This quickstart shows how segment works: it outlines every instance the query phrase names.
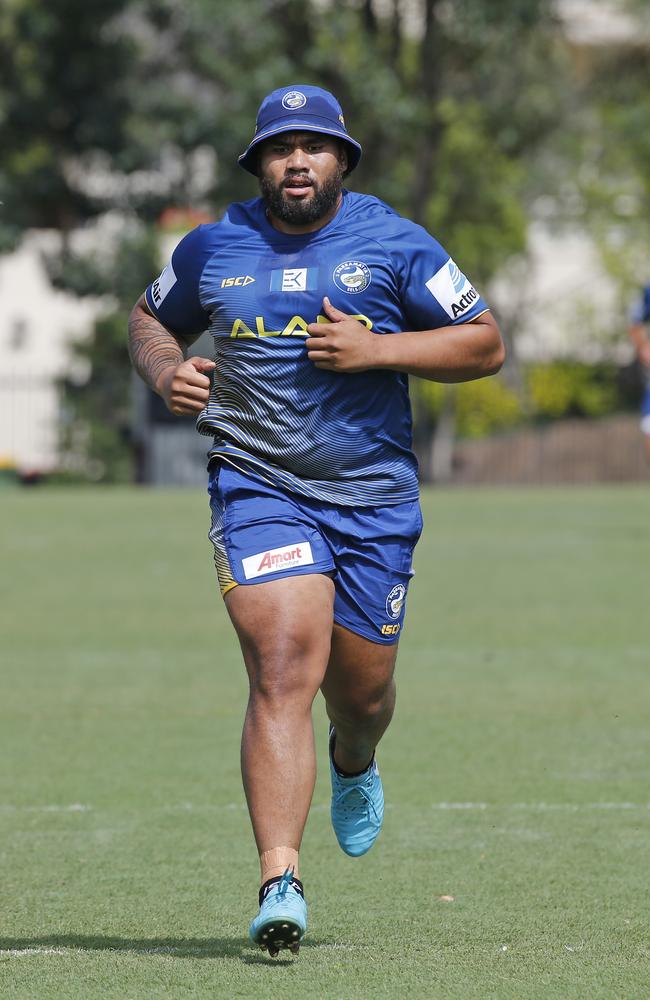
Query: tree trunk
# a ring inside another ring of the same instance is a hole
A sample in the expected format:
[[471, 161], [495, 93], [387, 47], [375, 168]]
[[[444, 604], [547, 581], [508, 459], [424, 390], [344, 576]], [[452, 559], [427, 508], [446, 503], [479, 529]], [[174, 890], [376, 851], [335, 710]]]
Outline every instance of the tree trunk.
[[441, 0], [425, 0], [425, 28], [420, 47], [420, 60], [418, 91], [422, 96], [426, 112], [424, 126], [418, 145], [418, 153], [416, 157], [411, 210], [411, 217], [417, 223], [425, 225], [427, 206], [434, 181], [434, 167], [440, 143], [442, 131], [437, 114], [437, 105], [440, 95], [442, 75], [442, 62], [444, 49], [442, 36], [436, 18], [436, 10]]

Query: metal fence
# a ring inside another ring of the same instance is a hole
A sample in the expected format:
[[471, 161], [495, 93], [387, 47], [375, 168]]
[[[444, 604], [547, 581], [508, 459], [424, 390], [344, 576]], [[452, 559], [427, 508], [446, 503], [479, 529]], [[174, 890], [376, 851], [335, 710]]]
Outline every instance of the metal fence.
[[51, 375], [47, 374], [6, 372], [0, 372], [0, 464], [13, 465], [24, 471], [36, 470], [51, 471], [58, 463], [61, 415], [58, 391]]

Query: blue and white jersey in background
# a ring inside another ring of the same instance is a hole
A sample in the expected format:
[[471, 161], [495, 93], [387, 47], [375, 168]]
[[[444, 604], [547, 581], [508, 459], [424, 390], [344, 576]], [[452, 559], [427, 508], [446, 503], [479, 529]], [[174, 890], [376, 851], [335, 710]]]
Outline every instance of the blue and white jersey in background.
[[635, 324], [650, 323], [650, 283], [643, 288], [639, 297], [634, 304], [630, 313], [630, 322]]
[[422, 228], [400, 216], [376, 198], [346, 191], [338, 215], [322, 229], [305, 235], [284, 235], [270, 225], [261, 198], [231, 205], [220, 222], [197, 227], [180, 242], [162, 275], [145, 290], [149, 310], [172, 332], [190, 341], [208, 328], [214, 337], [216, 368], [208, 407], [198, 416], [197, 429], [215, 438], [210, 457], [218, 456], [245, 471], [251, 471], [290, 491], [336, 504], [362, 506], [397, 504], [418, 497], [417, 464], [411, 449], [411, 418], [407, 375], [378, 369], [352, 374], [318, 370], [308, 358], [305, 343], [308, 323], [328, 321], [322, 314], [324, 295], [339, 309], [354, 316], [375, 333], [389, 335], [471, 321], [487, 310], [486, 304], [439, 243]]
[[[640, 295], [634, 304], [630, 312], [630, 323], [635, 324], [650, 324], [650, 284], [646, 284], [642, 289]], [[643, 370], [644, 374], [645, 388], [645, 392], [642, 400], [641, 409], [642, 415], [641, 426], [644, 433], [650, 435], [650, 366], [645, 366]]]

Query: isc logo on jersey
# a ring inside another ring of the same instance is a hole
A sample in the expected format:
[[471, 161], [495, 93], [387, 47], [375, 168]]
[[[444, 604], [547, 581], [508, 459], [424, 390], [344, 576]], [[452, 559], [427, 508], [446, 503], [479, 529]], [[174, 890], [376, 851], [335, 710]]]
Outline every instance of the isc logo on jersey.
[[244, 287], [255, 281], [255, 278], [249, 275], [242, 275], [234, 277], [227, 277], [223, 278], [220, 287]]
[[478, 294], [451, 258], [447, 263], [436, 272], [426, 283], [426, 287], [432, 295], [439, 303], [453, 321], [468, 312], [478, 299]]

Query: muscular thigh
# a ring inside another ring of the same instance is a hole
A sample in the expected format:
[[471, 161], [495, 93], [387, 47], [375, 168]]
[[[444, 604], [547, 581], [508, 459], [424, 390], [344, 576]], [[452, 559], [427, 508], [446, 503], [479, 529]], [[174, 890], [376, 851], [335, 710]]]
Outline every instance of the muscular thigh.
[[251, 682], [291, 691], [298, 687], [309, 687], [316, 691], [321, 682], [329, 660], [332, 636], [334, 587], [331, 579], [322, 573], [284, 578], [263, 583], [234, 587], [225, 597], [226, 606], [238, 636]]

